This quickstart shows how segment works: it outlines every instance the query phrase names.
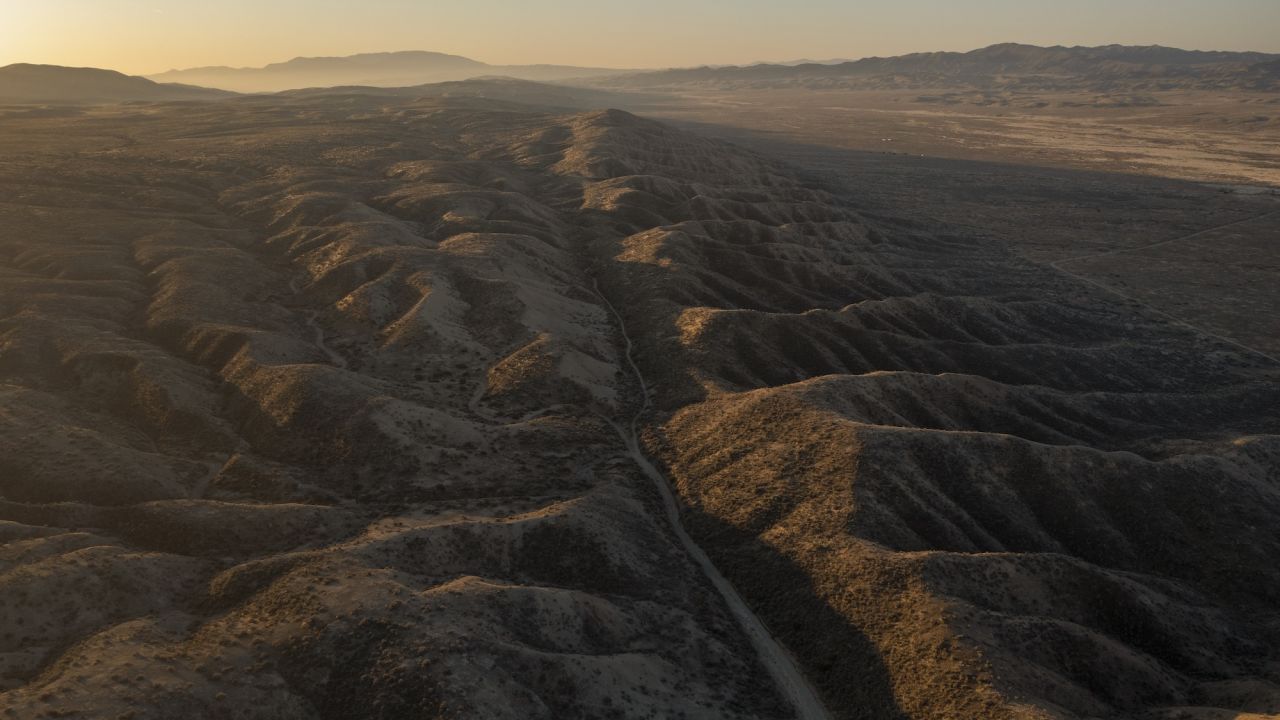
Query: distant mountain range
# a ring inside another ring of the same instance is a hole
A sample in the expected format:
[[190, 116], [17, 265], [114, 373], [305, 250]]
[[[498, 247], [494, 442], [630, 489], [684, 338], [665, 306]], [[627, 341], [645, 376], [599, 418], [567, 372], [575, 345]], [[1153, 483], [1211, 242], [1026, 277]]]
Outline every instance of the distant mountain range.
[[626, 72], [622, 70], [554, 65], [528, 65], [506, 66], [491, 65], [464, 57], [425, 51], [362, 54], [344, 57], [299, 58], [258, 68], [205, 67], [171, 71], [151, 76], [151, 80], [162, 82], [178, 82], [241, 92], [270, 92], [317, 87], [349, 86], [400, 87], [470, 79], [480, 76], [503, 76], [517, 79], [543, 82], [614, 75]]
[[1025, 91], [1080, 90], [1100, 92], [1208, 89], [1280, 92], [1280, 55], [1250, 52], [1201, 52], [1154, 46], [1056, 47], [1004, 44], [964, 53], [939, 52], [831, 63], [769, 64], [638, 71], [551, 65], [495, 66], [459, 56], [430, 52], [398, 52], [322, 58], [301, 58], [260, 68], [211, 67], [169, 71], [146, 79], [101, 69], [18, 64], [0, 68], [0, 103], [86, 103], [140, 101], [208, 100], [232, 96], [237, 92], [272, 92], [325, 87], [362, 93], [374, 88], [404, 88], [405, 93], [424, 94], [421, 86], [489, 78], [487, 83], [437, 87], [428, 94], [450, 93], [564, 107], [584, 107], [592, 104], [627, 105], [620, 96], [523, 83], [570, 82], [580, 88], [635, 91], [724, 90], [780, 88], [832, 89], [918, 89], [933, 88]]
[[109, 70], [26, 64], [15, 64], [0, 68], [0, 102], [25, 103], [41, 102], [56, 103], [77, 103], [147, 101], [206, 100], [232, 96], [229, 92], [180, 84], [162, 83]]
[[[810, 58], [799, 59], [783, 61], [759, 61], [746, 65], [768, 65], [795, 66], [812, 64], [821, 65], [830, 65], [843, 63], [854, 62], [855, 60], [848, 58], [814, 59]], [[733, 67], [732, 65], [719, 67]]]
[[692, 68], [630, 74], [606, 79], [599, 84], [622, 88], [669, 89], [692, 87], [727, 89], [795, 87], [834, 89], [955, 88], [1038, 90], [1106, 90], [1219, 89], [1280, 90], [1280, 55], [1250, 52], [1214, 52], [1190, 51], [1158, 46], [1044, 47], [1016, 44], [1001, 44], [969, 52], [936, 52], [826, 64], [814, 63]]

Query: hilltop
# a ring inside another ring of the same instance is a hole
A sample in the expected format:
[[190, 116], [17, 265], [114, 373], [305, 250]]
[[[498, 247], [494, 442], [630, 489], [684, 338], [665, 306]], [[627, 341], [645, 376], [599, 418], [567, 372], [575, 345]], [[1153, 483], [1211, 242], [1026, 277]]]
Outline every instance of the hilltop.
[[174, 83], [159, 83], [145, 78], [127, 75], [111, 70], [28, 64], [13, 64], [0, 69], [0, 102], [51, 102], [68, 103], [146, 101], [204, 100], [228, 97], [234, 94], [225, 91]]

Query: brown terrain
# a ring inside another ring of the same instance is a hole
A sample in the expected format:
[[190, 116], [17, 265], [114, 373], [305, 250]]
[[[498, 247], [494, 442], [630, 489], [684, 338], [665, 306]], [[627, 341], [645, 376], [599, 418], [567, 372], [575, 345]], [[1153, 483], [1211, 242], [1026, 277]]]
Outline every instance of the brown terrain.
[[[635, 96], [634, 104], [692, 130], [621, 112], [536, 109], [529, 85], [489, 81], [431, 91], [299, 93], [208, 102], [0, 109], [0, 716], [19, 718], [945, 718], [1210, 720], [1280, 718], [1280, 383], [1275, 202], [1267, 162], [1272, 130], [1251, 136], [1258, 163], [1236, 162], [1227, 147], [1246, 125], [1213, 129], [1205, 153], [1223, 173], [1161, 173], [1156, 162], [1108, 170], [1093, 152], [1042, 138], [1087, 113], [1110, 131], [1123, 125], [1107, 108], [963, 112], [978, 120], [882, 108], [799, 88]], [[954, 153], [870, 146], [915, 127], [923, 144], [950, 121], [990, 145]], [[601, 96], [557, 87], [542, 105], [576, 106]], [[799, 113], [765, 99], [779, 92], [834, 109]], [[1150, 121], [1173, 137], [1183, 119]]]
[[1208, 332], [1238, 341], [1273, 357], [1280, 357], [1280, 267], [1277, 263], [1280, 201], [1280, 97], [1275, 93], [1173, 91], [1157, 94], [1147, 106], [1133, 107], [1108, 94], [1001, 92], [998, 102], [987, 96], [964, 98], [946, 106], [924, 101], [918, 92], [784, 90], [650, 94], [628, 107], [702, 133], [730, 140], [787, 161], [866, 211], [927, 222], [996, 240], [1033, 262], [1049, 264]]
[[620, 116], [514, 114], [432, 102], [393, 104], [354, 96], [95, 111], [65, 119], [9, 119], [3, 134], [3, 290], [0, 509], [5, 537], [0, 616], [4, 712], [13, 717], [684, 717], [777, 717], [787, 712], [724, 601], [679, 544], [657, 492], [614, 429], [638, 403], [635, 381], [622, 365], [618, 328], [592, 284], [593, 268], [616, 253], [609, 211], [584, 209], [584, 198], [609, 198], [614, 159], [597, 145]]
[[693, 89], [632, 106], [665, 119], [748, 130], [776, 139], [830, 148], [854, 149], [881, 154], [1013, 163], [1043, 167], [1068, 167], [1114, 173], [1244, 185], [1280, 187], [1280, 93], [1169, 91], [1138, 96], [1101, 92], [949, 92], [945, 90], [819, 91], [786, 88], [774, 90], [708, 91]]

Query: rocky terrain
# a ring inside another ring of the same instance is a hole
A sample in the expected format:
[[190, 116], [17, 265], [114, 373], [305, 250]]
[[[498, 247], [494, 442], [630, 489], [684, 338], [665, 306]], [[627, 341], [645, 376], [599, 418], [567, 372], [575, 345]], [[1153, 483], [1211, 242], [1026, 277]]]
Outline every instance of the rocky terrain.
[[108, 111], [72, 119], [14, 120], [3, 135], [2, 275], [0, 481], [4, 563], [0, 583], [1, 706], [12, 717], [574, 717], [777, 717], [787, 712], [724, 603], [679, 545], [653, 483], [641, 473], [614, 428], [636, 403], [634, 381], [621, 367], [616, 326], [590, 282], [592, 219], [576, 209], [611, 161], [585, 144], [611, 114], [556, 118], [424, 103], [393, 105], [352, 97]]
[[1280, 364], [1181, 325], [984, 237], [872, 211], [751, 152], [617, 111], [555, 115], [478, 97], [401, 98], [360, 92], [93, 110], [69, 116], [6, 116], [0, 129], [0, 709], [10, 717], [443, 718], [1229, 718], [1280, 714], [1280, 523]]
[[[708, 191], [732, 170], [708, 161], [679, 169], [665, 161], [642, 172], [685, 178], [693, 192], [661, 206], [660, 226], [637, 222], [611, 270], [644, 374], [660, 391], [647, 442], [690, 504], [689, 522], [716, 562], [801, 658], [834, 707], [849, 717], [1083, 718], [1100, 717], [1220, 718], [1280, 713], [1276, 670], [1278, 509], [1277, 362], [1261, 353], [1198, 332], [1056, 269], [1024, 259], [1000, 242], [950, 233], [913, 221], [873, 215], [812, 192], [762, 183]], [[651, 180], [623, 179], [631, 206], [654, 194]]]

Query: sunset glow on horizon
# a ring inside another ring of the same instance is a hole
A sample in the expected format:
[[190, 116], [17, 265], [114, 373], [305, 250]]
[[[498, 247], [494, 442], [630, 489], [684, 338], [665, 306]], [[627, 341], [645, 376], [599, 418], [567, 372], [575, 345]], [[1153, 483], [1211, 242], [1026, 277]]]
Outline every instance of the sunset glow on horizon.
[[295, 57], [403, 50], [428, 50], [463, 55], [494, 64], [548, 63], [633, 68], [860, 57], [935, 50], [965, 50], [1008, 41], [1046, 45], [1157, 44], [1194, 49], [1280, 51], [1280, 4], [1269, 0], [1225, 0], [1212, 4], [1197, 0], [1086, 0], [1067, 4], [1041, 1], [985, 0], [960, 4], [949, 0], [917, 0], [896, 3], [801, 0], [787, 4], [754, 0], [653, 0], [644, 3], [567, 0], [533, 3], [475, 0], [466, 4], [407, 0], [227, 0], [219, 4], [179, 0], [0, 0], [0, 65], [18, 62], [104, 67], [138, 75], [205, 65], [258, 66]]

